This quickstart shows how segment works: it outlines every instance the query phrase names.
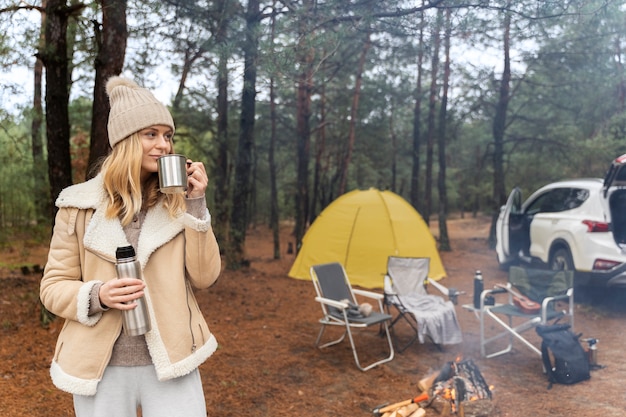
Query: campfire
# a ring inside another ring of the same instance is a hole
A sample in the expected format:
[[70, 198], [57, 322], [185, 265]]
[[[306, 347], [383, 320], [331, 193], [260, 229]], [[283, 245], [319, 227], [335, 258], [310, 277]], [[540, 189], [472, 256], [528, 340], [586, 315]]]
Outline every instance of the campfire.
[[458, 357], [457, 360], [448, 362], [443, 366], [439, 372], [433, 372], [419, 381], [418, 386], [422, 393], [417, 397], [394, 404], [377, 407], [373, 412], [375, 417], [422, 417], [426, 415], [425, 408], [431, 408], [440, 415], [446, 417], [452, 415], [464, 417], [488, 417], [493, 410], [492, 397], [492, 389], [485, 381], [479, 369], [472, 360], [462, 360]]
[[[492, 395], [491, 387], [486, 383], [479, 369], [472, 360], [457, 360], [448, 362], [444, 365], [438, 374], [434, 374], [428, 391], [432, 402], [431, 405], [441, 409], [439, 414], [444, 415], [456, 414], [464, 417], [489, 415], [492, 410], [492, 405], [491, 401]], [[422, 389], [427, 387], [423, 384], [429, 383], [422, 380]]]

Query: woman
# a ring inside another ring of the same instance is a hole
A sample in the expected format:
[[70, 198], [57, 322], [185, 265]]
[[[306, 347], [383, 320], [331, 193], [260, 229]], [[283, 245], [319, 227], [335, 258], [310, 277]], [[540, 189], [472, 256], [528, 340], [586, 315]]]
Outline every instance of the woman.
[[[174, 123], [168, 110], [147, 90], [124, 78], [114, 76], [106, 85], [111, 107], [108, 123], [109, 140], [112, 150], [103, 163], [99, 174], [87, 182], [69, 187], [61, 192], [56, 202], [58, 209], [49, 254], [40, 289], [41, 300], [48, 310], [66, 320], [58, 339], [51, 367], [51, 377], [57, 387], [74, 395], [74, 406], [77, 416], [136, 416], [139, 406], [144, 417], [163, 416], [206, 416], [204, 396], [198, 368], [216, 349], [217, 342], [209, 330], [195, 299], [192, 288], [205, 289], [215, 282], [221, 270], [219, 248], [212, 230], [205, 199], [208, 178], [203, 163], [188, 161], [187, 194], [161, 194], [158, 187], [157, 157], [173, 152]], [[135, 300], [145, 296], [152, 329], [142, 336], [127, 336], [122, 331], [122, 311], [137, 307]], [[115, 254], [117, 247], [134, 246], [143, 272], [143, 280], [116, 277]]]

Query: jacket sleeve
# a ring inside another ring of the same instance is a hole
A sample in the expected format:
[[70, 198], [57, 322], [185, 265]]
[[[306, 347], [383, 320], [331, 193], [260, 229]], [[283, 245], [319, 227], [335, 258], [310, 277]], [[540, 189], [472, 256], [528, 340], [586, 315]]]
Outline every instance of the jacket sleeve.
[[78, 209], [68, 208], [61, 208], [58, 212], [55, 221], [48, 257], [40, 287], [40, 298], [44, 306], [52, 313], [65, 319], [77, 321], [89, 326], [95, 325], [102, 315], [101, 311], [89, 317], [89, 309], [92, 286], [97, 285], [100, 281], [83, 282], [82, 278], [81, 257], [82, 245], [75, 231], [75, 225]]
[[211, 217], [207, 209], [202, 219], [199, 219], [189, 214], [185, 214], [185, 264], [187, 275], [193, 287], [200, 289], [205, 289], [212, 285], [217, 279], [221, 271], [221, 260], [219, 248], [217, 241], [211, 226]]

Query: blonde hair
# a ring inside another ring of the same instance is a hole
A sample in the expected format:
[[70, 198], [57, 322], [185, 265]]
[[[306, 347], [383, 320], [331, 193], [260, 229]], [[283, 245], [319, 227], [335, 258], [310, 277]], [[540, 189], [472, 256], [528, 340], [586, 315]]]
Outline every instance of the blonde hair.
[[[101, 170], [105, 189], [108, 197], [108, 202], [105, 214], [107, 218], [119, 217], [123, 226], [132, 222], [134, 216], [138, 214], [142, 209], [147, 209], [154, 206], [161, 200], [172, 218], [181, 214], [186, 208], [184, 196], [180, 194], [163, 194], [159, 192], [158, 173], [153, 173], [144, 185], [143, 190], [140, 177], [143, 154], [143, 148], [139, 134], [134, 132], [127, 139], [117, 143], [103, 162]], [[173, 152], [173, 144], [170, 152]]]

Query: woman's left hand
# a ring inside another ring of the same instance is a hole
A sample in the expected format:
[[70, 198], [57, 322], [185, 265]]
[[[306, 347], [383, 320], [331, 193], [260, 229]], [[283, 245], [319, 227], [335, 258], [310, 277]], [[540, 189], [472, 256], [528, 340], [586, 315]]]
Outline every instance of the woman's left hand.
[[187, 161], [187, 188], [187, 198], [194, 198], [204, 196], [208, 183], [208, 178], [203, 162], [194, 162], [189, 159]]

